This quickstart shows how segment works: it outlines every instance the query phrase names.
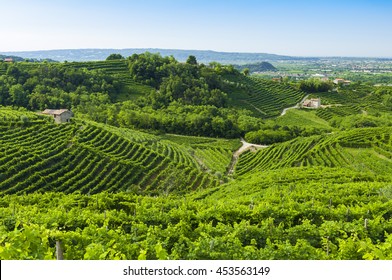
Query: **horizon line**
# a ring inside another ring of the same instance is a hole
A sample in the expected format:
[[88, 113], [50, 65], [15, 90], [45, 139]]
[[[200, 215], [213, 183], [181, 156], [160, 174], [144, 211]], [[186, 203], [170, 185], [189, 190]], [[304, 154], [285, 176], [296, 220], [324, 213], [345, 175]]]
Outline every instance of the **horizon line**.
[[91, 48], [71, 48], [49, 49], [30, 50], [6, 51], [0, 51], [0, 55], [6, 53], [14, 53], [37, 52], [44, 52], [57, 51], [80, 50], [120, 50], [118, 51], [125, 50], [137, 50], [135, 49], [144, 50], [154, 50], [177, 51], [190, 51], [209, 52], [233, 54], [263, 54], [281, 56], [296, 58], [369, 58], [392, 59], [392, 56], [361, 56], [339, 55], [308, 55], [310, 56], [302, 55], [293, 55], [281, 54], [265, 52], [243, 51], [221, 51], [209, 49], [191, 49], [169, 48], [147, 47], [140, 47], [118, 48], [98, 48], [100, 47], [95, 48], [89, 47]]

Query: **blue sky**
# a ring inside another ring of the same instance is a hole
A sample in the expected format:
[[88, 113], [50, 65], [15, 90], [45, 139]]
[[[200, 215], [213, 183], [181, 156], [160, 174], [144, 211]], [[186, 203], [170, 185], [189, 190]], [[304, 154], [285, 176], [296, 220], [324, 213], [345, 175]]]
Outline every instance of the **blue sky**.
[[2, 38], [0, 44], [0, 51], [11, 51], [89, 48], [165, 48], [211, 50], [234, 52], [261, 52], [302, 56], [359, 56], [392, 57], [392, 1], [371, 0], [339, 1], [333, 0], [329, 1], [247, 0], [187, 0], [144, 0], [140, 1], [110, 0], [15, 0], [1, 2], [0, 33]]

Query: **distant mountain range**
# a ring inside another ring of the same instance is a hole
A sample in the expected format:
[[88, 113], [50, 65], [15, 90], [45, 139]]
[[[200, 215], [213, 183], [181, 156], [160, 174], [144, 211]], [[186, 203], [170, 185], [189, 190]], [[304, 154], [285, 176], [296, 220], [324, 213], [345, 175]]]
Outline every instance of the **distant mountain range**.
[[159, 53], [163, 56], [168, 56], [172, 55], [179, 61], [185, 61], [190, 55], [194, 55], [199, 63], [208, 63], [213, 61], [225, 64], [243, 64], [267, 61], [288, 60], [299, 59], [294, 57], [273, 54], [261, 53], [220, 52], [213, 51], [191, 50], [161, 49], [143, 48], [141, 49], [74, 49], [54, 50], [32, 51], [10, 52], [0, 52], [4, 55], [11, 55], [26, 58], [31, 58], [43, 60], [46, 59], [50, 59], [58, 61], [90, 61], [105, 60], [110, 54], [117, 53], [125, 57], [146, 52]]
[[13, 56], [18, 57], [15, 61], [19, 61], [21, 58], [36, 61], [46, 60], [51, 61], [99, 61], [104, 60], [112, 53], [120, 54], [125, 57], [146, 52], [159, 53], [163, 56], [174, 56], [178, 61], [183, 62], [191, 55], [194, 55], [200, 63], [218, 62], [224, 64], [235, 64], [239, 65], [252, 64], [264, 62], [270, 62], [296, 60], [301, 60], [305, 61], [312, 60], [321, 60], [325, 59], [330, 60], [369, 60], [391, 61], [392, 58], [377, 58], [355, 57], [303, 57], [279, 55], [274, 54], [262, 53], [225, 52], [220, 52], [208, 50], [186, 50], [168, 49], [146, 48], [131, 48], [127, 49], [71, 49], [53, 50], [31, 51], [5, 52], [0, 52], [0, 58]]

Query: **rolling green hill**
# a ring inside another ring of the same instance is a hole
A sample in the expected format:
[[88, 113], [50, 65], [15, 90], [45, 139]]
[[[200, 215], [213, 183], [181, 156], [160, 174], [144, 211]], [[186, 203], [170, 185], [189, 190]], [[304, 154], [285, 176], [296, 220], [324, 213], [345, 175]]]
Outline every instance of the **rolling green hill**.
[[277, 70], [271, 63], [267, 62], [261, 62], [257, 63], [240, 65], [234, 65], [235, 68], [241, 71], [242, 71], [247, 68], [248, 69], [250, 73], [258, 72], [273, 71], [277, 71]]

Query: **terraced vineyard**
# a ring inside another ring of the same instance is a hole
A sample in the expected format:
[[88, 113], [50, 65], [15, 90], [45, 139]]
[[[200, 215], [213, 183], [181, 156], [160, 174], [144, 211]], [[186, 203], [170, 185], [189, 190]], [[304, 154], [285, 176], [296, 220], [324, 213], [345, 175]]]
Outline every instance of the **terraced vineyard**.
[[[217, 185], [217, 180], [209, 174], [201, 172], [195, 160], [176, 144], [165, 142], [160, 143], [156, 141], [150, 145], [136, 142], [112, 132], [90, 122], [77, 122], [73, 124], [63, 125], [57, 125], [49, 122], [37, 124], [33, 123], [25, 126], [2, 126], [0, 136], [0, 192], [5, 194], [56, 191], [71, 193], [77, 191], [83, 193], [97, 193], [103, 191], [117, 192], [123, 190], [129, 190], [153, 193], [160, 193], [168, 191], [182, 191]], [[142, 139], [143, 135], [134, 132], [136, 138]]]
[[323, 119], [328, 120], [332, 119], [334, 116], [341, 117], [362, 113], [360, 107], [355, 105], [350, 105], [352, 106], [343, 106], [329, 107], [317, 110], [316, 113], [317, 116]]
[[202, 148], [197, 148], [195, 152], [195, 156], [199, 159], [205, 164], [206, 168], [210, 170], [214, 170], [223, 174], [227, 173], [229, 165], [230, 165], [232, 155], [232, 151], [226, 150], [222, 148], [212, 148], [212, 149], [208, 147], [204, 148], [200, 147]]
[[131, 141], [139, 143], [160, 154], [164, 155], [172, 160], [176, 164], [191, 166], [200, 170], [212, 172], [220, 172], [219, 176], [225, 174], [229, 167], [232, 158], [233, 152], [241, 146], [239, 139], [222, 139], [176, 135], [171, 134], [161, 135], [154, 135], [124, 128], [118, 128], [102, 124], [85, 121], [96, 126], [101, 127], [119, 136], [126, 138]]
[[38, 115], [29, 111], [20, 109], [21, 110], [15, 110], [10, 107], [4, 107], [0, 106], [0, 123], [4, 125], [9, 125], [10, 123], [37, 122], [43, 122], [48, 121], [47, 117], [42, 115]]
[[169, 140], [178, 144], [184, 148], [192, 155], [192, 159], [196, 161], [203, 171], [204, 170], [214, 172], [220, 177], [225, 174], [226, 174], [230, 166], [234, 151], [235, 151], [242, 145], [238, 139], [229, 140], [223, 139], [218, 139], [199, 137], [183, 136], [169, 135], [165, 135], [164, 138]]
[[254, 112], [255, 116], [264, 117], [262, 118], [277, 116], [281, 113], [283, 109], [294, 105], [301, 101], [301, 100], [305, 95], [305, 93], [293, 88], [289, 85], [255, 77], [235, 76], [228, 77], [226, 82], [231, 89], [233, 102], [234, 106], [242, 107]]
[[367, 171], [382, 175], [390, 175], [390, 171], [392, 167], [391, 154], [392, 146], [390, 137], [392, 130], [383, 128], [366, 128], [351, 130], [347, 132], [340, 132], [327, 135], [295, 139], [281, 144], [274, 144], [267, 148], [256, 153], [248, 152], [242, 155], [236, 167], [235, 173], [238, 175], [244, 175], [254, 171], [269, 170], [291, 167], [311, 166], [336, 167], [348, 168], [359, 171]]

